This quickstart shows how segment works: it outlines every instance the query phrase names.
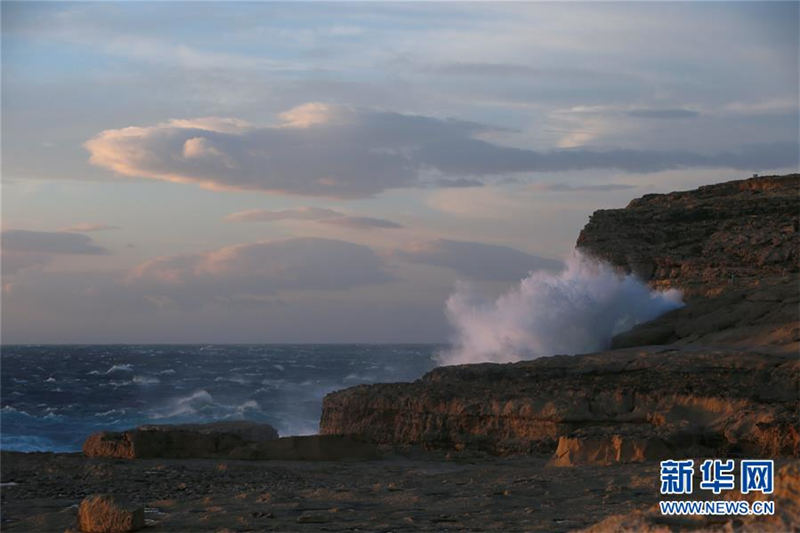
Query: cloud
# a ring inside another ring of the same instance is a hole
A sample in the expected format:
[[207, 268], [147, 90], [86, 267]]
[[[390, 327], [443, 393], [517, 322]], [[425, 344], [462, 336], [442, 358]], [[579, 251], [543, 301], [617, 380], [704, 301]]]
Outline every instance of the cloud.
[[435, 174], [437, 180], [454, 178], [458, 181], [519, 172], [572, 171], [588, 169], [616, 169], [635, 172], [647, 172], [686, 167], [723, 167], [749, 170], [797, 166], [798, 156], [794, 143], [750, 145], [731, 152], [704, 154], [681, 150], [666, 151], [622, 149], [594, 150], [577, 148], [545, 152], [501, 146], [476, 137], [497, 128], [470, 122], [310, 102], [281, 113], [277, 126], [257, 127], [235, 119], [207, 118], [191, 120], [173, 120], [151, 126], [105, 130], [85, 143], [92, 163], [123, 175], [198, 185], [216, 189], [246, 189], [314, 196], [345, 198], [368, 197], [388, 189], [424, 186], [428, 175]]
[[7, 230], [2, 232], [2, 251], [60, 254], [103, 254], [108, 253], [106, 249], [93, 243], [92, 239], [85, 235], [75, 233], [49, 232], [25, 230]]
[[392, 221], [379, 218], [360, 216], [349, 216], [331, 209], [314, 207], [300, 207], [282, 210], [272, 210], [256, 209], [233, 213], [224, 218], [228, 221], [251, 222], [268, 222], [284, 220], [299, 220], [312, 221], [354, 229], [372, 229], [376, 228], [389, 229], [404, 227]]
[[90, 162], [127, 176], [137, 176], [168, 181], [196, 183], [209, 188], [249, 189], [296, 194], [347, 198], [368, 196], [387, 189], [420, 185], [419, 174], [426, 163], [414, 158], [422, 145], [436, 142], [440, 139], [468, 139], [471, 134], [488, 128], [474, 123], [351, 108], [310, 102], [279, 114], [280, 122], [274, 126], [260, 128], [237, 122], [235, 129], [218, 127], [220, 123], [231, 119], [208, 118], [190, 121], [170, 121], [149, 127], [132, 127], [102, 132], [85, 144], [91, 155]]
[[595, 192], [612, 191], [634, 189], [636, 185], [614, 183], [593, 185], [589, 184], [578, 185], [574, 185], [562, 183], [538, 183], [530, 185], [530, 188], [536, 191], [555, 192]]
[[179, 255], [151, 260], [133, 269], [127, 278], [127, 283], [146, 294], [181, 302], [200, 302], [250, 298], [286, 290], [339, 290], [384, 283], [392, 279], [379, 256], [366, 246], [338, 240], [315, 238], [289, 238], [291, 239], [235, 245], [203, 253]]
[[393, 229], [402, 228], [402, 225], [392, 221], [378, 218], [357, 216], [345, 216], [321, 220], [322, 223], [344, 227], [352, 229]]
[[281, 210], [274, 210], [256, 209], [238, 212], [230, 214], [225, 217], [225, 221], [252, 222], [267, 222], [283, 220], [319, 220], [329, 218], [344, 216], [343, 214], [331, 209], [314, 207], [301, 207]]
[[629, 116], [641, 118], [666, 119], [677, 119], [694, 118], [700, 116], [699, 112], [693, 110], [678, 108], [674, 109], [636, 109], [626, 112]]
[[104, 224], [82, 223], [78, 223], [71, 226], [66, 227], [59, 230], [60, 232], [79, 233], [113, 230], [121, 229], [117, 226]]
[[473, 179], [459, 178], [454, 179], [442, 179], [435, 181], [434, 185], [438, 187], [445, 188], [459, 188], [480, 187], [484, 185], [484, 183], [478, 180]]
[[475, 242], [440, 239], [413, 245], [406, 249], [395, 252], [398, 257], [415, 262], [450, 268], [462, 275], [479, 280], [506, 281], [515, 281], [526, 276], [532, 271], [541, 269], [556, 270], [562, 267], [562, 262], [528, 254], [510, 247]]
[[4, 275], [13, 274], [23, 269], [36, 266], [42, 266], [51, 262], [54, 256], [65, 254], [73, 254], [94, 255], [107, 254], [108, 250], [94, 243], [89, 236], [76, 233], [50, 232], [23, 230], [6, 230], [0, 233], [2, 253], [2, 267]]

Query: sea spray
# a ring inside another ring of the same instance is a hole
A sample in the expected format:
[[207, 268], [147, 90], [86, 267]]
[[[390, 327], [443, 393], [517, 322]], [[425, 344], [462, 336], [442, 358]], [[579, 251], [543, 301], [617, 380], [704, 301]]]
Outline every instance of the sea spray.
[[485, 362], [510, 362], [557, 354], [577, 354], [601, 350], [608, 347], [613, 336], [682, 305], [681, 294], [679, 290], [654, 291], [634, 275], [621, 275], [610, 265], [591, 258], [576, 250], [567, 260], [565, 268], [559, 273], [540, 271], [533, 272], [515, 287], [493, 301], [488, 301], [476, 295], [467, 284], [459, 284], [446, 303], [446, 313], [455, 333], [451, 348], [439, 353], [436, 359], [443, 365]]

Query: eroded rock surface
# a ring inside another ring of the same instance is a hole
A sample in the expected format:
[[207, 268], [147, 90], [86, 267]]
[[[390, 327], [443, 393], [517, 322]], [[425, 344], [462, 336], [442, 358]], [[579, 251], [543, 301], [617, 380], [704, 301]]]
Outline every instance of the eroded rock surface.
[[775, 514], [770, 516], [738, 516], [716, 517], [688, 516], [663, 516], [657, 504], [645, 510], [639, 509], [629, 513], [613, 515], [588, 528], [580, 530], [584, 533], [602, 533], [610, 531], [633, 531], [645, 533], [668, 533], [674, 531], [728, 532], [732, 531], [751, 532], [781, 532], [796, 531], [800, 524], [800, 460], [785, 465], [778, 470], [774, 480], [775, 486], [773, 494], [765, 495], [758, 493], [743, 496], [737, 491], [727, 495], [725, 499], [775, 501]]
[[138, 530], [145, 527], [145, 520], [144, 507], [123, 503], [108, 494], [97, 494], [85, 498], [80, 504], [78, 511], [78, 530], [85, 533], [124, 533]]
[[678, 288], [684, 291], [688, 305], [615, 337], [611, 351], [581, 356], [559, 356], [508, 365], [485, 364], [438, 368], [414, 383], [361, 386], [328, 395], [324, 400], [320, 431], [329, 434], [360, 434], [380, 444], [411, 444], [444, 449], [475, 448], [500, 453], [552, 451], [551, 465], [607, 464], [709, 453], [718, 456], [741, 453], [767, 457], [800, 454], [800, 213], [800, 174], [749, 179], [706, 186], [696, 190], [643, 196], [622, 209], [596, 211], [578, 239], [579, 248], [628, 272], [634, 272], [657, 288]]
[[84, 443], [82, 452], [89, 457], [110, 457], [131, 459], [138, 458], [187, 458], [224, 457], [229, 455], [235, 450], [252, 444], [277, 439], [277, 431], [269, 425], [243, 421], [204, 424], [168, 425], [161, 426], [149, 425], [122, 432], [100, 432], [90, 435]]
[[800, 354], [800, 280], [793, 278], [762, 287], [732, 290], [711, 298], [695, 298], [684, 307], [677, 309], [619, 335], [612, 340], [612, 348], [619, 348], [659, 344], [678, 344], [728, 345], [743, 348], [769, 349], [790, 354]]
[[312, 435], [308, 436], [287, 437], [265, 442], [251, 444], [233, 451], [229, 457], [236, 459], [263, 460], [286, 460], [327, 461], [347, 459], [359, 459], [364, 460], [375, 459], [379, 458], [378, 449], [374, 444], [347, 436], [331, 435]]
[[328, 435], [318, 435], [278, 438], [277, 433], [271, 426], [252, 422], [236, 422], [155, 426], [149, 425], [122, 432], [98, 432], [88, 437], [83, 446], [84, 455], [88, 457], [99, 457], [133, 459], [164, 458], [176, 459], [211, 458], [257, 460], [295, 460], [328, 461], [346, 459], [375, 459], [379, 457], [378, 450], [375, 444], [348, 436]]
[[450, 449], [475, 448], [502, 454], [561, 450], [563, 457], [554, 456], [554, 464], [622, 462], [706, 453], [721, 457], [735, 452], [767, 457], [800, 455], [800, 436], [797, 423], [800, 415], [800, 361], [795, 356], [689, 346], [628, 349], [577, 356], [558, 356], [511, 364], [481, 364], [437, 368], [414, 383], [364, 385], [332, 393], [324, 398], [320, 430], [325, 434], [356, 434], [380, 444], [401, 444]]
[[634, 272], [657, 288], [681, 288], [688, 297], [716, 295], [729, 290], [760, 286], [775, 280], [796, 279], [800, 268], [800, 173], [784, 176], [768, 176], [704, 186], [694, 190], [661, 194], [650, 194], [634, 200], [624, 209], [597, 210], [576, 240], [578, 247], [629, 272]]
[[279, 437], [277, 430], [268, 424], [242, 420], [236, 420], [234, 421], [223, 421], [207, 423], [172, 424], [150, 425], [143, 425], [138, 427], [139, 430], [170, 431], [190, 431], [200, 433], [205, 435], [217, 433], [233, 434], [247, 441], [258, 442], [273, 440]]

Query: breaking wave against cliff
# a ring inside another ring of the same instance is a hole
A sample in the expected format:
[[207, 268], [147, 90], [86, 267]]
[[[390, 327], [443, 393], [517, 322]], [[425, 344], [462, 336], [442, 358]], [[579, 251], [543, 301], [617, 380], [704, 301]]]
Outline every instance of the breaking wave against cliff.
[[607, 349], [613, 336], [683, 305], [680, 290], [654, 291], [634, 275], [620, 275], [611, 265], [591, 258], [576, 250], [569, 258], [564, 269], [559, 273], [540, 271], [533, 272], [516, 286], [492, 302], [475, 294], [467, 284], [460, 284], [446, 302], [446, 314], [455, 331], [452, 347], [437, 354], [438, 363], [445, 365], [484, 362], [510, 362], [558, 354], [577, 354]]

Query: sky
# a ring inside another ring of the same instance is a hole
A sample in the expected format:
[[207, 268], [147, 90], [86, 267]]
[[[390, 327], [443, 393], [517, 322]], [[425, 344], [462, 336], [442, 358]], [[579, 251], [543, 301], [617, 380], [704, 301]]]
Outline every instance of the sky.
[[445, 316], [445, 300], [462, 283], [486, 295], [502, 294], [532, 270], [558, 270], [594, 209], [623, 207], [634, 197], [762, 174], [798, 171], [798, 2], [613, 3], [375, 3], [2, 2], [2, 343], [445, 342], [452, 333]]

